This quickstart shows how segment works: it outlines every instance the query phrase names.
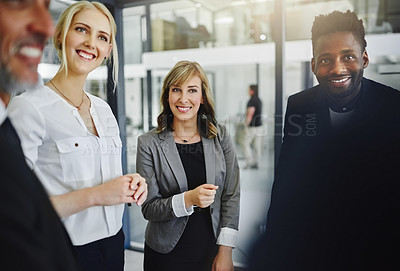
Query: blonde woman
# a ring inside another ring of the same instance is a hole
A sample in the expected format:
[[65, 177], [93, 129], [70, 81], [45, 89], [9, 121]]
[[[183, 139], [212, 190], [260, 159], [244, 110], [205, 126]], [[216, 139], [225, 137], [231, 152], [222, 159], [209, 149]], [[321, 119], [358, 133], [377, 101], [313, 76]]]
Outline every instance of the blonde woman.
[[177, 63], [164, 79], [161, 99], [162, 111], [158, 118], [158, 127], [138, 138], [137, 171], [147, 179], [149, 191], [148, 198], [142, 206], [142, 213], [148, 221], [145, 237], [144, 269], [148, 271], [177, 270], [188, 271], [203, 270], [233, 270], [232, 249], [235, 245], [238, 231], [239, 213], [239, 169], [234, 146], [225, 127], [216, 123], [211, 90], [205, 72], [197, 62], [182, 61]]
[[118, 125], [109, 105], [99, 98], [84, 91], [85, 82], [89, 73], [98, 67], [112, 54], [114, 63], [114, 79], [117, 75], [117, 51], [115, 41], [116, 26], [113, 17], [103, 4], [96, 2], [80, 1], [67, 8], [61, 16], [56, 27], [53, 41], [61, 61], [60, 69], [48, 83], [14, 98], [10, 105], [9, 111], [21, 139], [26, 159], [43, 183], [57, 212], [62, 219], [74, 245], [82, 270], [124, 270], [124, 235], [122, 231], [122, 219], [125, 203], [134, 203], [141, 205], [147, 197], [147, 184], [139, 174], [122, 175], [121, 158], [121, 144]]

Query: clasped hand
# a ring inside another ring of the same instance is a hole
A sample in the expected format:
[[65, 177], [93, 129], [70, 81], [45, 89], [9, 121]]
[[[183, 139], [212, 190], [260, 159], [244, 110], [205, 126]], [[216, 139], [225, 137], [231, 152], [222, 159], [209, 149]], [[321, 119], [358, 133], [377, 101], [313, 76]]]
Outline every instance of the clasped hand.
[[188, 208], [193, 205], [195, 205], [202, 208], [206, 208], [214, 202], [215, 195], [218, 188], [218, 186], [211, 184], [204, 184], [199, 186], [192, 190], [185, 192], [184, 196], [186, 208]]
[[103, 197], [104, 201], [102, 205], [114, 205], [124, 203], [135, 203], [139, 206], [141, 206], [147, 198], [148, 191], [147, 186], [146, 180], [137, 173], [133, 174], [128, 174], [118, 177], [107, 182], [102, 185]]

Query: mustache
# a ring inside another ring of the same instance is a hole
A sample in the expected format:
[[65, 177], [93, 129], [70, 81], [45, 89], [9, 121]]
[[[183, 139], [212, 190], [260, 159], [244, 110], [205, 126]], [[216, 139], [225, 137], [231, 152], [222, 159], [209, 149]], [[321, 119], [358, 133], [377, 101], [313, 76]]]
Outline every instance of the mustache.
[[36, 34], [33, 34], [28, 37], [18, 40], [10, 50], [10, 56], [12, 56], [16, 54], [21, 48], [27, 45], [33, 45], [31, 44], [42, 46], [40, 47], [44, 47], [46, 45], [48, 37], [38, 33], [34, 33]]

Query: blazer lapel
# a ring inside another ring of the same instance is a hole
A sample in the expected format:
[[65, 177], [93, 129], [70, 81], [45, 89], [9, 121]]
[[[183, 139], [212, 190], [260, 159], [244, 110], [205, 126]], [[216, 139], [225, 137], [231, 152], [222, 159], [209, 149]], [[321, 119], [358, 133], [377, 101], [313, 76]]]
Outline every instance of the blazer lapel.
[[371, 90], [370, 82], [363, 77], [361, 88], [362, 93], [359, 102], [358, 100], [357, 108], [355, 112], [354, 124], [359, 126], [362, 125], [366, 125], [373, 117], [377, 116], [377, 112], [381, 113], [380, 112], [382, 108], [380, 108], [379, 97], [376, 97]]
[[202, 142], [203, 146], [205, 163], [206, 173], [206, 182], [210, 184], [215, 184], [215, 165], [216, 167], [215, 158], [215, 147], [213, 139], [210, 139], [202, 137]]
[[188, 190], [187, 180], [185, 172], [177, 149], [171, 131], [166, 130], [159, 134], [160, 142], [160, 146], [164, 154], [165, 158], [169, 165], [174, 175], [179, 186], [181, 193]]

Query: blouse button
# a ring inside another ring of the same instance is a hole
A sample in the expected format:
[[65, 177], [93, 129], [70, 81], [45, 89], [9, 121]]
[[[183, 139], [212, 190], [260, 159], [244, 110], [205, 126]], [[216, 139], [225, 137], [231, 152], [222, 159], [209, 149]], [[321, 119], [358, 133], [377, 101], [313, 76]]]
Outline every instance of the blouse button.
[[78, 147], [80, 145], [77, 143], [75, 143], [75, 147]]

